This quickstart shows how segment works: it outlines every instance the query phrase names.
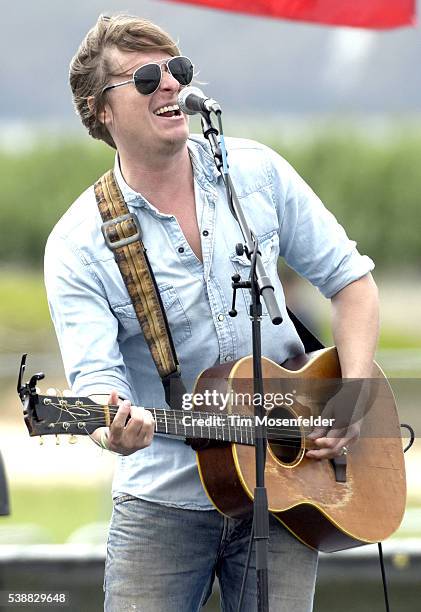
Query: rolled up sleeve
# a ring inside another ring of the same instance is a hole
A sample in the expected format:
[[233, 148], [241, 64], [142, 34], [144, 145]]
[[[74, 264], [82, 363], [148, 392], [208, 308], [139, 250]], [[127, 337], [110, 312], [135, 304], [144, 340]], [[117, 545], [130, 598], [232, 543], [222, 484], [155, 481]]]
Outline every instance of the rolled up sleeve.
[[374, 268], [374, 262], [368, 257], [358, 252], [355, 241], [349, 239], [343, 228], [306, 183], [284, 159], [272, 152], [272, 159], [274, 194], [279, 222], [280, 253], [288, 265], [318, 288], [325, 297], [330, 298], [350, 283], [362, 277]]

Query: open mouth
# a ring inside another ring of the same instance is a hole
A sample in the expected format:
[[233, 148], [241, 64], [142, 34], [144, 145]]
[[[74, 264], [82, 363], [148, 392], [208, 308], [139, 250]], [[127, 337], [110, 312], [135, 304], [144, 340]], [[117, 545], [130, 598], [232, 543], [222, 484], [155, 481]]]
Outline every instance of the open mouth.
[[181, 112], [178, 105], [176, 103], [175, 105], [165, 106], [163, 106], [155, 110], [154, 113], [156, 116], [168, 118], [176, 117], [180, 117], [181, 116]]

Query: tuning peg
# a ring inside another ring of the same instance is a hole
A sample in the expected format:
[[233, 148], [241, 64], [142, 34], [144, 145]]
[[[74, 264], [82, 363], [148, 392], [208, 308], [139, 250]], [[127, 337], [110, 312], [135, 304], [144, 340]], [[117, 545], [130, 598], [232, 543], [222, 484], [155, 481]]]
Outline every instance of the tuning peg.
[[59, 395], [59, 391], [55, 388], [48, 388], [46, 392], [47, 395], [53, 396], [57, 396]]
[[65, 397], [71, 397], [73, 395], [71, 390], [69, 389], [64, 389], [62, 393], [62, 396]]
[[56, 446], [60, 445], [60, 440], [58, 434], [55, 434], [56, 440]]
[[69, 441], [69, 444], [73, 444], [77, 443], [77, 437], [73, 434], [71, 434], [68, 441]]

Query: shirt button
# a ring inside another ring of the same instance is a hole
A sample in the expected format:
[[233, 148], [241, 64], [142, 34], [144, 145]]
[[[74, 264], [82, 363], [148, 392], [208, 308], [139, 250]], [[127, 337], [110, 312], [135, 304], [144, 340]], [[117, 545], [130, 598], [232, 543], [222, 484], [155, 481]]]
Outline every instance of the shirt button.
[[223, 314], [219, 314], [217, 317], [218, 321], [223, 321], [225, 317]]
[[184, 251], [184, 246], [183, 248], [182, 246], [178, 248], [178, 252], [181, 253], [185, 252]]
[[224, 360], [226, 361], [224, 362], [227, 362], [232, 360], [232, 357], [229, 355], [227, 355]]
[[203, 236], [207, 236], [209, 235], [209, 231], [207, 230], [205, 230], [202, 232]]

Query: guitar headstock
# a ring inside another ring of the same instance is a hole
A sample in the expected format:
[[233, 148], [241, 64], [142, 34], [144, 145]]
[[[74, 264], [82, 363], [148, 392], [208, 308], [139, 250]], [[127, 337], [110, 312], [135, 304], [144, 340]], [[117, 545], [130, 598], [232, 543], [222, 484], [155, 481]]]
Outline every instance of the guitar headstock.
[[44, 378], [44, 373], [34, 374], [27, 383], [23, 384], [23, 376], [26, 365], [26, 355], [23, 355], [20, 366], [18, 378], [17, 390], [23, 405], [24, 417], [30, 436], [56, 435], [60, 434], [79, 435], [89, 435], [100, 426], [108, 426], [112, 420], [110, 414], [114, 407], [97, 405], [91, 398], [59, 394], [40, 395], [36, 383]]
[[72, 397], [60, 395], [40, 395], [36, 394], [30, 396], [24, 407], [24, 417], [30, 436], [36, 436], [65, 434], [74, 435], [90, 435], [96, 428], [107, 425], [103, 409], [88, 398]]

